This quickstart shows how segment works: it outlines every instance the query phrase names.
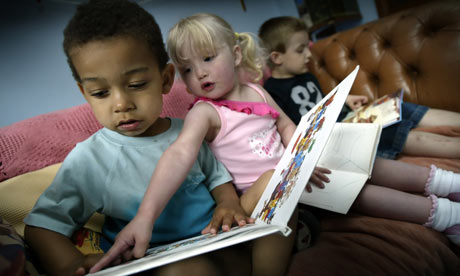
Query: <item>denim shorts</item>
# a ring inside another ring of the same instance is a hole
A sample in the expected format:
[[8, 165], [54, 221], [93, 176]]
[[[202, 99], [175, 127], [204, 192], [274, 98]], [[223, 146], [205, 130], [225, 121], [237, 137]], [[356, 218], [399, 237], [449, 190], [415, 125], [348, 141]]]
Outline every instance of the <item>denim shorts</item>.
[[402, 120], [398, 123], [394, 124], [383, 129], [380, 139], [377, 152], [377, 156], [388, 159], [395, 159], [397, 155], [401, 153], [404, 145], [407, 139], [409, 132], [418, 125], [420, 121], [429, 109], [427, 106], [419, 105], [406, 102], [402, 102]]

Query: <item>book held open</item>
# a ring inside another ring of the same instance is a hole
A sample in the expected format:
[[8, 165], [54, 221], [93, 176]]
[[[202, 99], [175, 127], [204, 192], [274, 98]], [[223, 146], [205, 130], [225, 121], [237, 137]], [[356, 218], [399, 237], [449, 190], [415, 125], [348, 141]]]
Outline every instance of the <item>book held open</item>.
[[301, 203], [336, 212], [346, 214], [362, 188], [371, 175], [382, 128], [381, 124], [365, 123], [358, 124], [354, 123], [336, 123], [323, 152], [318, 161], [317, 166], [326, 168], [332, 171], [327, 175], [331, 182], [326, 184], [324, 189], [320, 189], [313, 185], [311, 193], [303, 191], [300, 201]]
[[401, 111], [401, 107], [403, 99], [403, 88], [394, 93], [383, 96], [364, 106], [354, 111], [349, 112], [342, 122], [357, 123], [377, 123], [381, 124], [384, 128], [391, 125], [395, 124], [401, 121], [402, 116]]
[[[258, 238], [275, 233], [279, 233], [288, 236], [291, 231], [287, 224], [298, 203], [308, 181], [332, 133], [338, 132], [331, 137], [340, 136], [347, 133], [340, 128], [333, 128], [360, 67], [358, 65], [348, 76], [313, 108], [303, 116], [271, 179], [258, 202], [251, 216], [256, 219], [255, 223], [241, 227], [235, 227], [227, 232], [220, 232], [216, 235], [207, 234], [149, 249], [145, 257], [112, 267], [107, 268], [91, 275], [128, 275], [150, 269], [187, 258]], [[355, 199], [365, 181], [356, 185], [360, 188], [350, 189], [344, 189], [340, 186], [343, 182], [339, 180], [334, 188], [337, 192], [334, 196], [334, 200], [341, 200], [341, 190], [348, 190], [343, 196]], [[324, 152], [334, 152], [335, 142], [329, 142], [328, 147], [332, 148]], [[361, 173], [367, 178], [372, 165]], [[341, 138], [339, 142], [346, 144], [347, 138]], [[372, 155], [372, 151], [366, 153], [363, 148], [363, 154]], [[367, 167], [361, 163], [355, 167]], [[342, 167], [339, 161], [337, 167]], [[359, 152], [353, 152], [356, 156]], [[330, 164], [324, 164], [326, 168]], [[332, 141], [338, 140], [335, 137]]]

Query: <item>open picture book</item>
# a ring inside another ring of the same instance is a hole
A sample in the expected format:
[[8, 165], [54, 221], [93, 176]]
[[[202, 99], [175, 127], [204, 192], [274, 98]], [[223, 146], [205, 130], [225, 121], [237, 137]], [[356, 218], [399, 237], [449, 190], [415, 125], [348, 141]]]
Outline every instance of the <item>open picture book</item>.
[[[347, 77], [314, 107], [306, 114], [302, 118], [280, 161], [276, 167], [272, 177], [257, 204], [251, 216], [255, 219], [255, 223], [246, 225], [242, 227], [235, 227], [226, 232], [220, 232], [216, 235], [208, 234], [194, 237], [158, 247], [150, 248], [144, 257], [115, 266], [107, 268], [91, 275], [127, 275], [139, 272], [233, 245], [276, 233], [282, 234], [286, 236], [290, 234], [291, 230], [287, 225], [304, 191], [306, 185], [332, 133], [339, 131], [338, 137], [347, 132], [335, 127], [337, 119], [359, 70], [358, 65]], [[361, 188], [354, 190], [354, 195], [349, 194], [343, 195], [348, 198], [357, 196]], [[336, 138], [339, 142], [346, 143], [347, 139]], [[334, 200], [341, 200], [339, 192]], [[307, 197], [315, 196], [316, 190]], [[363, 154], [372, 155], [372, 152], [363, 152]], [[337, 168], [345, 168], [338, 163]], [[367, 177], [370, 174], [358, 173]], [[332, 149], [336, 146], [328, 143]], [[339, 186], [333, 189], [343, 189]], [[355, 142], [355, 137], [350, 139]]]
[[311, 193], [304, 191], [300, 199], [301, 203], [336, 212], [346, 214], [364, 185], [371, 175], [374, 163], [382, 129], [381, 124], [367, 123], [358, 124], [354, 123], [336, 123], [325, 147], [316, 165], [328, 169], [332, 172], [327, 176], [331, 182], [325, 184], [325, 188], [321, 189], [313, 185]]
[[388, 126], [392, 125], [401, 121], [402, 116], [401, 111], [401, 107], [403, 99], [403, 88], [394, 93], [386, 95], [377, 99], [370, 103], [356, 110], [349, 112], [342, 122], [357, 123], [377, 123], [381, 124], [384, 128]]

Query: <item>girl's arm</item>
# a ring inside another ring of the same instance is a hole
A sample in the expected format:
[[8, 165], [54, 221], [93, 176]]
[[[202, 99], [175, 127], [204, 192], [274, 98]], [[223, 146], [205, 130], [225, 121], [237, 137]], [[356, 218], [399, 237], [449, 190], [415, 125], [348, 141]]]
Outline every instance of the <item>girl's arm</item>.
[[161, 213], [170, 199], [185, 179], [188, 174], [198, 155], [199, 150], [209, 131], [213, 126], [213, 117], [211, 112], [215, 112], [210, 105], [202, 103], [197, 105], [189, 111], [185, 119], [183, 128], [175, 141], [169, 148], [165, 150], [156, 167], [136, 216], [140, 216], [148, 219], [153, 223]]
[[85, 275], [93, 264], [102, 257], [102, 254], [95, 254], [84, 256], [75, 246], [68, 237], [53, 231], [42, 228], [25, 225], [25, 238], [28, 244], [39, 258], [40, 262], [45, 269], [48, 275]]
[[[267, 101], [274, 107], [277, 109], [280, 115], [277, 121], [277, 127], [283, 142], [284, 146], [287, 147], [289, 142], [293, 135], [297, 126], [293, 123], [291, 119], [286, 115], [276, 103], [270, 95], [266, 92]], [[331, 180], [325, 175], [332, 173], [328, 168], [315, 167], [314, 171], [306, 186], [307, 193], [312, 191], [310, 182], [314, 184], [321, 189], [325, 187], [325, 183], [327, 183]]]
[[261, 88], [264, 92], [268, 103], [278, 111], [280, 115], [278, 118], [277, 123], [277, 128], [282, 140], [284, 146], [287, 147], [294, 133], [297, 126], [294, 123], [284, 112], [277, 104], [271, 96], [265, 89]]

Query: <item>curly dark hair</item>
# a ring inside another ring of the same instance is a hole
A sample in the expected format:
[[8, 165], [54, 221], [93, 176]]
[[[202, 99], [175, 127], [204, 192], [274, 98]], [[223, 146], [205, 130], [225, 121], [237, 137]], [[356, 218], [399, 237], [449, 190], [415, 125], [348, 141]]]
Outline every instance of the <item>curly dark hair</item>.
[[113, 37], [128, 36], [147, 43], [152, 53], [156, 57], [160, 70], [164, 69], [169, 59], [165, 47], [160, 29], [153, 16], [137, 4], [126, 0], [90, 0], [89, 2], [79, 5], [76, 12], [67, 25], [64, 31], [64, 38], [63, 45], [64, 51], [67, 57], [67, 61], [72, 71], [74, 77], [79, 83], [81, 80], [73, 64], [70, 53], [73, 48], [80, 46], [92, 41], [108, 39]]

